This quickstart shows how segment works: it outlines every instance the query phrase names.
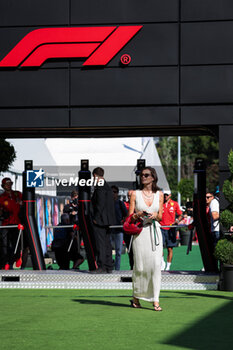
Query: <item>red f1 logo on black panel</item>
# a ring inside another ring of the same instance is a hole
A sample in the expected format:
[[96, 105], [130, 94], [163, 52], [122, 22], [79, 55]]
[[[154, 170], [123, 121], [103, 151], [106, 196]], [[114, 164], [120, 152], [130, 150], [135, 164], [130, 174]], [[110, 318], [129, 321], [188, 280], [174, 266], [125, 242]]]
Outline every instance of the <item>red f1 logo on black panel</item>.
[[88, 58], [82, 66], [105, 66], [139, 31], [142, 27], [141, 24], [136, 26], [82, 27], [48, 28], [37, 29], [30, 32], [0, 61], [0, 67], [40, 67], [47, 59], [54, 58]]

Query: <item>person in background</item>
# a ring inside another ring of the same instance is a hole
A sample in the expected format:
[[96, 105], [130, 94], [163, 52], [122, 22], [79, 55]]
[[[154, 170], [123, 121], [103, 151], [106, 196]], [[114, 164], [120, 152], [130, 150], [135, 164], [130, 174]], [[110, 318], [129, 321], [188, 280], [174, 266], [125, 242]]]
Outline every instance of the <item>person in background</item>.
[[[123, 220], [127, 217], [128, 212], [125, 205], [123, 201], [119, 200], [118, 196], [119, 194], [119, 189], [118, 187], [113, 185], [114, 186], [111, 186], [113, 194], [114, 201], [115, 207], [115, 211], [116, 221], [115, 225], [121, 225], [123, 224]], [[114, 241], [115, 247], [115, 270], [119, 271], [120, 269], [121, 255], [123, 244], [123, 229], [121, 228], [114, 228], [116, 229], [112, 229], [112, 240]]]
[[179, 223], [181, 225], [187, 225], [191, 224], [193, 220], [191, 216], [189, 216], [187, 211], [184, 211], [183, 216], [183, 217]]
[[[177, 202], [171, 199], [171, 191], [169, 190], [164, 190], [164, 199], [162, 219], [160, 223], [161, 226], [169, 226], [177, 224], [182, 220], [182, 212]], [[176, 228], [162, 227], [161, 228], [161, 229], [163, 237], [163, 242], [164, 246], [166, 245], [168, 253], [167, 258], [167, 266], [164, 260], [164, 256], [162, 260], [161, 270], [164, 270], [166, 265], [166, 271], [169, 271], [170, 269], [171, 264], [173, 256], [173, 249], [176, 245]], [[178, 216], [177, 220], [176, 218], [176, 213]]]
[[214, 246], [215, 247], [220, 237], [220, 233], [219, 216], [219, 201], [218, 197], [215, 197], [212, 191], [207, 191], [206, 196], [206, 203], [209, 208], [209, 212], [211, 228], [211, 236], [212, 242]]
[[[64, 228], [58, 228], [61, 226], [70, 225], [69, 216], [68, 212], [61, 215], [61, 224], [57, 225], [59, 227], [54, 229], [54, 239], [52, 243], [52, 249], [55, 253], [55, 257], [58, 265], [61, 270], [68, 270], [70, 265], [70, 261], [73, 261], [73, 269], [78, 269], [81, 264], [83, 263], [84, 259], [79, 253], [77, 246], [77, 238], [72, 231], [70, 227]], [[68, 251], [69, 246], [70, 250]]]
[[[0, 214], [2, 217], [2, 226], [6, 226], [6, 228], [0, 230], [1, 263], [1, 268], [6, 270], [13, 269], [13, 264], [19, 255], [18, 251], [15, 256], [14, 252], [19, 232], [17, 228], [7, 228], [8, 225], [17, 225], [21, 223], [19, 218], [20, 214], [20, 210], [22, 205], [22, 192], [12, 190], [13, 183], [10, 178], [6, 177], [2, 181], [2, 187], [4, 191], [0, 196]], [[20, 250], [20, 243], [18, 246], [18, 250]]]
[[97, 255], [97, 259], [98, 269], [91, 272], [96, 274], [111, 273], [113, 268], [112, 259], [111, 231], [109, 228], [110, 225], [114, 225], [115, 221], [115, 209], [113, 195], [111, 189], [107, 183], [104, 178], [104, 170], [100, 167], [98, 167], [93, 170], [93, 176], [98, 183], [103, 185], [96, 185], [91, 201], [92, 207], [92, 216], [94, 232], [96, 241]]
[[71, 192], [71, 199], [69, 203], [64, 206], [63, 213], [68, 213], [69, 215], [70, 224], [78, 224], [78, 192], [74, 190], [74, 191]]

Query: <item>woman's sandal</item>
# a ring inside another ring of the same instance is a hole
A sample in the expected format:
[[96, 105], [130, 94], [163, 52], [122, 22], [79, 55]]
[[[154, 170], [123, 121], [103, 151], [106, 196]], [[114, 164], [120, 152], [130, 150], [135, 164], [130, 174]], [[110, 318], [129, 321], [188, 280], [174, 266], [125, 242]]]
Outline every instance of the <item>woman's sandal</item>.
[[159, 311], [159, 312], [164, 310], [159, 306], [161, 305], [153, 305], [155, 311]]
[[131, 307], [136, 308], [141, 308], [141, 304], [138, 302], [134, 303], [136, 302], [134, 300], [130, 300], [131, 306]]

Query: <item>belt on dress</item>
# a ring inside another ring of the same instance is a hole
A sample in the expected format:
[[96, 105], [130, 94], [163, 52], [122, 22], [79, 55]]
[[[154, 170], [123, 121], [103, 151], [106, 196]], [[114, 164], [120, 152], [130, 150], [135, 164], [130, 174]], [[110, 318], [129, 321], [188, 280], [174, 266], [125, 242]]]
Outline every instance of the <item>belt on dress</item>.
[[[156, 225], [155, 220], [153, 220], [151, 225], [150, 226], [150, 232], [152, 243], [152, 251], [155, 251], [156, 250], [156, 246], [159, 246], [160, 242], [159, 244], [159, 239]], [[152, 227], [153, 225], [154, 237], [154, 241], [152, 238]]]

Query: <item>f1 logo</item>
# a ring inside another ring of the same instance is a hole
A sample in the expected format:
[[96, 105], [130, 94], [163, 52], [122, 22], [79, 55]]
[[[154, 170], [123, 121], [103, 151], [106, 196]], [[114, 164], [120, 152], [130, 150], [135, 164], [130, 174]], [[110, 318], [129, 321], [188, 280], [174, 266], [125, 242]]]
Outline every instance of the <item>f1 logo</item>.
[[88, 58], [83, 64], [83, 66], [105, 66], [138, 32], [143, 26], [111, 26], [107, 27], [88, 27], [50, 28], [36, 29], [26, 35], [0, 62], [0, 67], [16, 67], [20, 65], [22, 67], [40, 67], [48, 58]]
[[28, 170], [26, 173], [26, 186], [29, 187], [44, 187], [44, 172], [41, 168], [40, 170]]

